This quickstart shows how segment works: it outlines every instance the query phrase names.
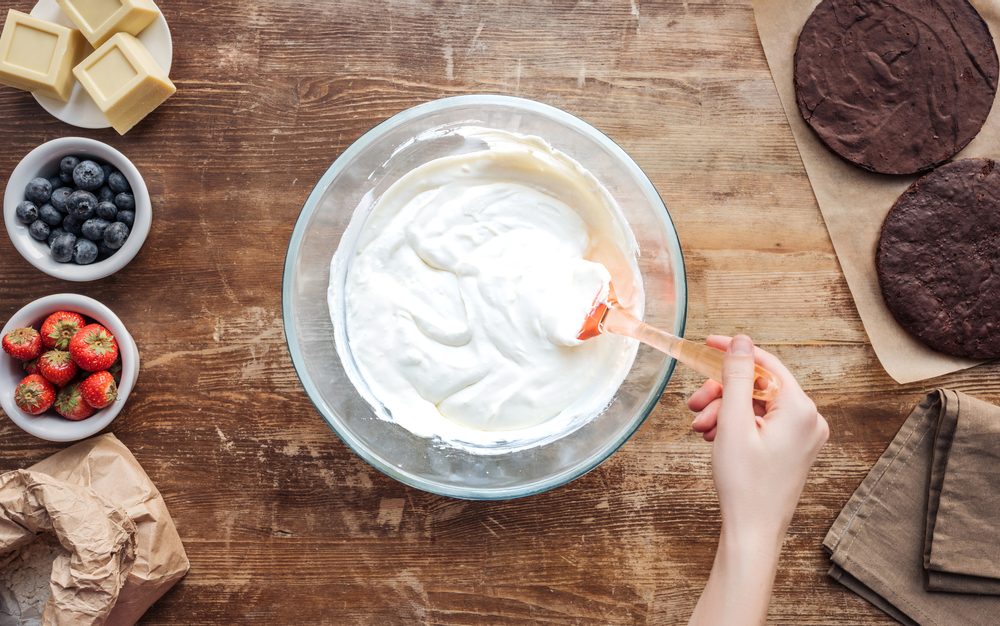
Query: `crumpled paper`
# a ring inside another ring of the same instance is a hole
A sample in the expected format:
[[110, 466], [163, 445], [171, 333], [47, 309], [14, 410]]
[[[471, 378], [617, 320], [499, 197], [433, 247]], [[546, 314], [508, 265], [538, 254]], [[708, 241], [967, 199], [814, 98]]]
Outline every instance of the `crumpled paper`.
[[[88, 488], [59, 481], [41, 473], [20, 470], [0, 475], [0, 552], [8, 552], [12, 555], [35, 539], [38, 533], [51, 532], [69, 553], [58, 556], [53, 564], [53, 575], [50, 582], [51, 596], [44, 609], [43, 618], [45, 624], [89, 625], [102, 623], [116, 603], [125, 578], [135, 559], [135, 525], [121, 509]], [[20, 619], [33, 617], [21, 613], [17, 606]]]
[[44, 625], [94, 624], [133, 625], [160, 597], [188, 572], [190, 566], [179, 536], [162, 497], [131, 452], [111, 433], [74, 445], [29, 468], [0, 476], [0, 567], [7, 554], [32, 541], [37, 532], [52, 531], [72, 554], [53, 563], [52, 596], [44, 612]]

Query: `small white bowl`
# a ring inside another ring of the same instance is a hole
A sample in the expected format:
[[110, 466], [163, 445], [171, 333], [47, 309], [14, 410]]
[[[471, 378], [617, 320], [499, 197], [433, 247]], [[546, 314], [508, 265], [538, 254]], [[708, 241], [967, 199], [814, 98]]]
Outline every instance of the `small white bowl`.
[[30, 303], [15, 313], [0, 332], [1, 337], [16, 328], [31, 326], [38, 329], [46, 317], [55, 312], [62, 310], [78, 313], [106, 327], [116, 337], [122, 362], [121, 382], [118, 386], [118, 398], [112, 405], [95, 413], [92, 417], [81, 421], [67, 420], [55, 414], [53, 409], [39, 416], [32, 416], [20, 410], [14, 402], [14, 394], [17, 384], [27, 375], [23, 370], [20, 362], [0, 351], [0, 406], [12, 421], [29, 434], [52, 442], [70, 442], [84, 439], [96, 434], [111, 424], [123, 407], [136, 382], [139, 370], [139, 353], [135, 342], [120, 319], [106, 306], [92, 298], [75, 294], [57, 294], [41, 298]]
[[[84, 282], [105, 278], [126, 266], [140, 250], [149, 232], [152, 221], [152, 207], [148, 191], [142, 176], [130, 160], [117, 150], [99, 141], [77, 137], [67, 137], [50, 141], [37, 147], [25, 156], [10, 175], [4, 197], [4, 220], [9, 237], [17, 250], [29, 263], [48, 275], [69, 281]], [[59, 263], [52, 258], [47, 243], [34, 240], [30, 235], [27, 227], [16, 219], [16, 207], [24, 198], [25, 189], [29, 181], [37, 177], [49, 178], [58, 175], [60, 160], [69, 155], [92, 158], [109, 163], [123, 173], [131, 186], [135, 200], [135, 219], [128, 238], [120, 250], [109, 258], [89, 265], [77, 265], [73, 263]]]

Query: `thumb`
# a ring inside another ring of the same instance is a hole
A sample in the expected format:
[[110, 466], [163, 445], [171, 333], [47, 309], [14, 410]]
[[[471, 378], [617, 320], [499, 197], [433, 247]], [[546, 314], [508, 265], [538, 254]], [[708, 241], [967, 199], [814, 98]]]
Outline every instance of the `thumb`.
[[724, 360], [722, 377], [723, 391], [722, 401], [719, 413], [720, 434], [725, 430], [745, 428], [749, 429], [754, 425], [752, 395], [755, 382], [753, 347], [752, 340], [745, 335], [738, 335], [733, 338]]

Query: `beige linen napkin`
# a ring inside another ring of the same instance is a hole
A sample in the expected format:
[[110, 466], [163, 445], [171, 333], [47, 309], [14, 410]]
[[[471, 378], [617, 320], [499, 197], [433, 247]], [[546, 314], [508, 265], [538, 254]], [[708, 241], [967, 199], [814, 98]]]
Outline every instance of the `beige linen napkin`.
[[898, 620], [908, 624], [996, 624], [1000, 615], [1000, 595], [1000, 582], [1000, 408], [952, 390], [938, 390], [928, 395], [915, 409], [839, 515], [824, 542], [833, 563], [830, 575]]
[[928, 590], [1000, 595], [1000, 451], [1000, 408], [957, 392], [943, 391], [941, 395], [939, 415], [930, 471], [924, 549], [924, 568], [928, 573], [927, 586]]

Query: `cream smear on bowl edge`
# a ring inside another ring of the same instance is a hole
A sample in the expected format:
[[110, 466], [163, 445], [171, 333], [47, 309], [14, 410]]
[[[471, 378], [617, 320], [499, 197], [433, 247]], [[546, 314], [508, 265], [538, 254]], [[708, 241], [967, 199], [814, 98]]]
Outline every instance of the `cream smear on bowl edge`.
[[472, 126], [445, 131], [431, 130], [425, 136], [456, 135], [480, 144], [482, 149], [428, 161], [399, 179], [369, 207], [363, 203], [355, 213], [332, 262], [328, 297], [338, 353], [351, 381], [379, 417], [439, 443], [479, 454], [504, 453], [547, 443], [572, 432], [607, 408], [634, 363], [638, 342], [608, 334], [581, 343], [575, 337], [595, 297], [613, 280], [618, 301], [641, 319], [645, 295], [637, 262], [638, 244], [620, 208], [605, 187], [578, 162], [537, 137]]

